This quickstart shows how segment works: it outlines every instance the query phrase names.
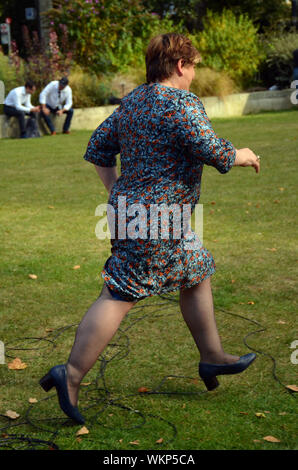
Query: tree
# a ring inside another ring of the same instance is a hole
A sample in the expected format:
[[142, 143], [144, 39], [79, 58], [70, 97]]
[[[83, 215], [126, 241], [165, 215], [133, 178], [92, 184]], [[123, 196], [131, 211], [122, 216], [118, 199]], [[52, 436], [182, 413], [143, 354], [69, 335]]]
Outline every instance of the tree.
[[162, 15], [168, 13], [173, 22], [176, 24], [182, 21], [190, 32], [202, 29], [202, 22], [203, 18], [206, 14], [207, 9], [216, 13], [221, 13], [225, 9], [232, 10], [234, 14], [238, 15], [246, 13], [261, 32], [267, 27], [274, 25], [280, 20], [291, 20], [291, 4], [285, 0], [230, 0], [168, 0], [164, 1], [156, 0], [142, 0], [145, 7]]
[[161, 20], [158, 14], [148, 12], [139, 0], [53, 0], [54, 8], [50, 10], [48, 14], [51, 25], [60, 37], [62, 32], [66, 27], [69, 40], [67, 46], [73, 53], [74, 60], [83, 67], [98, 74], [105, 74], [109, 72], [123, 71], [127, 67], [136, 67], [144, 64], [144, 53], [150, 37], [159, 32], [166, 32], [174, 27], [166, 17]]

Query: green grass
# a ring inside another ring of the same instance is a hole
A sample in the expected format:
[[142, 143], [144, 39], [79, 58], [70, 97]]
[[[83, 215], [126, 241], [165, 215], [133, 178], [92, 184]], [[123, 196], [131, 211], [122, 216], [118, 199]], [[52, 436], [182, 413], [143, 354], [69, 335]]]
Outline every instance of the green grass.
[[[74, 338], [76, 327], [86, 310], [99, 294], [102, 284], [101, 269], [110, 252], [109, 240], [97, 240], [94, 232], [97, 220], [94, 214], [97, 205], [106, 201], [106, 192], [93, 167], [82, 159], [91, 132], [84, 131], [32, 140], [0, 140], [1, 244], [1, 338], [6, 347], [6, 364], [0, 365], [0, 425], [3, 445], [6, 436], [17, 435], [54, 442], [61, 449], [297, 449], [296, 421], [297, 411], [295, 396], [282, 385], [297, 384], [297, 366], [291, 363], [291, 343], [298, 339], [295, 319], [297, 293], [295, 286], [297, 259], [296, 233], [297, 143], [298, 114], [296, 110], [288, 112], [268, 113], [234, 119], [213, 120], [213, 125], [218, 135], [230, 139], [236, 147], [249, 147], [262, 157], [262, 171], [257, 176], [252, 168], [234, 168], [226, 175], [220, 175], [214, 168], [204, 167], [201, 202], [204, 206], [204, 244], [214, 255], [218, 269], [213, 278], [213, 291], [218, 326], [225, 350], [233, 354], [245, 354], [252, 349], [260, 352], [254, 364], [243, 374], [220, 378], [220, 388], [207, 394], [197, 374], [198, 353], [179, 311], [176, 292], [167, 300], [156, 297], [140, 302], [124, 321], [104, 356], [108, 360], [104, 383], [99, 376], [100, 361], [83, 380], [92, 384], [81, 388], [79, 407], [87, 418], [88, 433], [78, 442], [75, 435], [80, 426], [66, 424], [54, 393], [45, 394], [38, 384], [39, 379], [52, 365], [66, 361]], [[19, 356], [28, 368], [19, 371], [9, 370], [7, 364]], [[21, 416], [13, 421], [3, 416], [8, 409], [16, 411]], [[163, 393], [138, 394], [139, 386]], [[276, 437], [280, 443], [266, 442], [263, 438], [269, 435]], [[279, 381], [274, 379], [272, 357], [276, 362], [275, 373]], [[28, 402], [30, 396], [39, 400], [34, 405]], [[104, 388], [111, 393], [107, 402]], [[36, 280], [29, 279], [29, 274], [38, 275]], [[265, 417], [256, 417], [257, 412], [263, 413]], [[22, 443], [12, 442], [14, 448]], [[129, 443], [138, 440], [139, 446]], [[179, 376], [163, 380], [167, 376]]]

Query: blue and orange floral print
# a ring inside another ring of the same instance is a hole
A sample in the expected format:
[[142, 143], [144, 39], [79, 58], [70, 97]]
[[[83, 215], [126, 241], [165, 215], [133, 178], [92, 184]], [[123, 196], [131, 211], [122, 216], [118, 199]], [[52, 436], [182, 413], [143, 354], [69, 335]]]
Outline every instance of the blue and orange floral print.
[[[215, 270], [214, 259], [208, 250], [202, 246], [196, 233], [189, 229], [179, 237], [174, 235], [172, 215], [170, 219], [168, 237], [161, 236], [162, 218], [158, 220], [159, 236], [154, 238], [150, 236], [150, 210], [154, 207], [180, 207], [182, 213], [184, 207], [188, 205], [192, 212], [199, 200], [202, 171], [204, 164], [213, 166], [221, 173], [227, 173], [233, 165], [236, 154], [235, 148], [229, 141], [217, 137], [212, 127], [201, 102], [197, 96], [190, 92], [155, 83], [154, 85], [143, 84], [122, 99], [120, 106], [93, 132], [84, 159], [96, 165], [106, 167], [116, 166], [116, 155], [120, 154], [121, 174], [112, 189], [108, 203], [113, 206], [115, 213], [115, 238], [111, 238], [111, 255], [107, 260], [102, 271], [102, 277], [111, 290], [128, 299], [139, 299], [154, 295], [192, 287], [213, 274]], [[137, 213], [130, 215], [129, 207], [138, 204], [147, 209], [146, 225], [148, 230], [145, 234], [142, 230], [139, 237], [119, 236], [119, 221], [123, 214], [119, 213], [119, 200], [124, 201], [126, 210], [126, 230]]]

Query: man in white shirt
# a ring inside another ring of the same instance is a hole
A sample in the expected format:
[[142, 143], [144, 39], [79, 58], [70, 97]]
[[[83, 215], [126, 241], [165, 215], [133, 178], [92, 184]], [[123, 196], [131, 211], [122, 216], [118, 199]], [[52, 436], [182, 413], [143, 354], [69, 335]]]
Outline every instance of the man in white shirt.
[[13, 116], [17, 118], [19, 122], [21, 138], [26, 138], [25, 115], [29, 114], [32, 117], [36, 117], [38, 112], [41, 110], [39, 106], [34, 107], [31, 103], [31, 95], [35, 92], [36, 88], [35, 84], [32, 80], [28, 80], [25, 84], [25, 86], [18, 87], [11, 90], [8, 94], [4, 102], [4, 113], [9, 117]]
[[65, 76], [59, 80], [51, 81], [42, 91], [39, 98], [41, 106], [41, 115], [45, 121], [51, 133], [51, 135], [55, 135], [56, 133], [50, 114], [62, 115], [64, 113], [66, 114], [66, 118], [64, 122], [63, 129], [63, 134], [68, 134], [71, 132], [69, 130], [73, 114], [72, 103], [72, 90], [68, 84], [68, 80]]

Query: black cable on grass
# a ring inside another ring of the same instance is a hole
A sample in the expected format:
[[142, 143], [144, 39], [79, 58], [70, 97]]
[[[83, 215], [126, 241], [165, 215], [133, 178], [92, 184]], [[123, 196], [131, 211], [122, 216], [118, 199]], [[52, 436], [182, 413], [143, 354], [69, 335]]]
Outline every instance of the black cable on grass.
[[[147, 423], [149, 418], [158, 420], [168, 426], [171, 436], [162, 443], [166, 445], [172, 442], [178, 434], [175, 424], [159, 416], [137, 410], [120, 402], [135, 397], [144, 398], [150, 395], [165, 395], [196, 396], [206, 394], [207, 390], [195, 392], [163, 391], [162, 388], [169, 378], [173, 378], [185, 380], [196, 380], [192, 377], [170, 375], [164, 376], [156, 387], [143, 393], [129, 394], [121, 398], [114, 398], [106, 383], [106, 369], [112, 361], [125, 359], [130, 353], [130, 340], [127, 332], [145, 318], [157, 318], [176, 315], [176, 313], [162, 313], [161, 307], [167, 307], [173, 303], [178, 304], [178, 298], [162, 295], [158, 296], [167, 302], [142, 305], [137, 305], [127, 314], [128, 325], [118, 328], [119, 342], [111, 342], [99, 358], [100, 366], [93, 386], [83, 391], [81, 387], [81, 394], [90, 401], [89, 405], [81, 408], [82, 413], [100, 407], [88, 422], [88, 427], [95, 425], [101, 425], [106, 429], [131, 430], [141, 428]], [[55, 450], [59, 449], [58, 445], [54, 442], [58, 437], [61, 430], [74, 423], [67, 418], [57, 418], [53, 417], [35, 420], [32, 414], [37, 407], [31, 403], [25, 413], [24, 420], [19, 422], [12, 420], [5, 415], [0, 416], [6, 420], [6, 424], [0, 427], [0, 448], [17, 450], [24, 449], [36, 450], [45, 448]], [[18, 339], [17, 341], [33, 341], [38, 342], [40, 347], [6, 347], [6, 351], [39, 351], [47, 346], [51, 346], [51, 351], [56, 347], [58, 338], [69, 329], [78, 326], [74, 324], [53, 330], [45, 337], [37, 338], [27, 337]], [[135, 421], [131, 425], [123, 427], [119, 426], [109, 426], [100, 421], [100, 417], [109, 407], [119, 409], [133, 416]], [[267, 330], [258, 322], [218, 307], [216, 310], [252, 323], [262, 328], [247, 334], [242, 340], [247, 348], [260, 354], [268, 356], [273, 361], [273, 368], [272, 373], [275, 380], [293, 396], [293, 392], [287, 388], [276, 375], [276, 360], [269, 354], [252, 348], [247, 342], [248, 337]], [[49, 433], [50, 440], [37, 439], [29, 435], [35, 432]], [[28, 427], [28, 435], [8, 433], [22, 426]], [[155, 307], [153, 311], [138, 316], [139, 311], [143, 311], [151, 307]], [[56, 391], [39, 402], [44, 402], [57, 396]], [[101, 442], [105, 447], [109, 444], [105, 442]], [[96, 398], [92, 397], [92, 393], [96, 393]], [[53, 423], [54, 429], [48, 428]], [[12, 357], [8, 353], [6, 357]], [[101, 443], [97, 439], [97, 444]]]

